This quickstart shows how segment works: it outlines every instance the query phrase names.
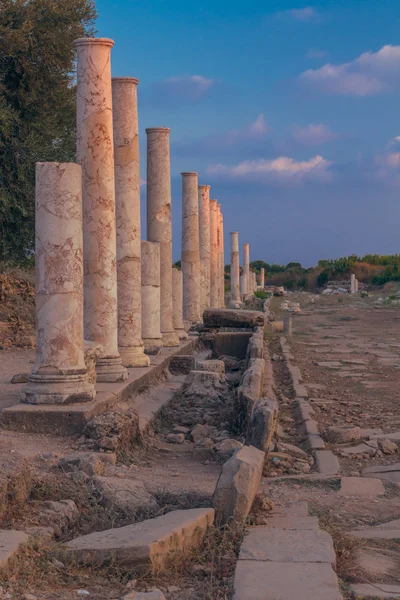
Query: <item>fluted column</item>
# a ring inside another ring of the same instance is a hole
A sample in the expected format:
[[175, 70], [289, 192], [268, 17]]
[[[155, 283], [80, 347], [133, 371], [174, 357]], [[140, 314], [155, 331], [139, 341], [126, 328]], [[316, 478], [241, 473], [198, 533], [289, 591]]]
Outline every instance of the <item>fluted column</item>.
[[114, 41], [102, 38], [83, 38], [75, 41], [77, 52], [77, 159], [82, 167], [84, 269], [84, 323], [85, 339], [102, 344], [104, 352], [96, 363], [97, 380], [103, 382], [112, 382], [126, 379], [128, 373], [122, 364], [118, 349], [117, 280], [116, 257], [116, 228], [112, 102], [110, 54]]
[[140, 181], [137, 88], [138, 80], [134, 78], [112, 78], [113, 119], [115, 168], [116, 217], [117, 235], [117, 272], [118, 294], [118, 334], [119, 350], [123, 364], [127, 367], [138, 367], [149, 366], [150, 362], [149, 357], [145, 354], [142, 338], [141, 291], [141, 244], [140, 221]]
[[182, 174], [182, 263], [183, 285], [183, 319], [185, 323], [199, 323], [201, 320], [200, 309], [200, 262], [199, 229], [198, 186], [198, 174], [194, 172], [187, 172]]
[[265, 286], [265, 268], [261, 268], [260, 281], [260, 285], [263, 290]]
[[21, 393], [21, 401], [33, 404], [59, 404], [91, 401], [95, 396], [94, 384], [89, 383], [84, 358], [83, 319], [83, 263], [81, 166], [70, 163], [36, 163], [35, 234], [36, 304], [36, 360], [28, 383]]
[[222, 209], [220, 206], [220, 259], [221, 263], [220, 278], [221, 276], [220, 283], [220, 307], [225, 309], [225, 264], [224, 241], [224, 223]]
[[231, 256], [230, 269], [230, 308], [241, 308], [240, 276], [239, 255], [239, 243], [238, 232], [231, 232], [230, 237]]
[[142, 294], [142, 334], [146, 354], [157, 354], [163, 345], [161, 332], [160, 309], [160, 244], [146, 241], [141, 241], [141, 272]]
[[176, 268], [172, 268], [172, 272], [173, 288], [172, 292], [173, 296], [173, 322], [175, 331], [177, 332], [180, 340], [187, 339], [188, 335], [185, 329], [183, 318], [183, 282], [182, 271]]
[[210, 308], [218, 308], [219, 295], [218, 278], [218, 241], [217, 200], [210, 200]]
[[146, 129], [147, 139], [147, 235], [148, 241], [160, 243], [160, 285], [161, 301], [160, 314], [163, 345], [170, 347], [179, 345], [179, 338], [173, 327], [172, 292], [172, 234], [171, 211], [171, 197], [169, 129], [164, 127]]
[[243, 273], [245, 281], [244, 286], [245, 284], [245, 294], [250, 294], [251, 292], [250, 269], [249, 262], [250, 264], [249, 251], [249, 244], [247, 243], [243, 245]]
[[210, 185], [200, 185], [198, 189], [199, 203], [199, 232], [200, 254], [200, 313], [202, 318], [204, 310], [210, 307], [210, 221]]

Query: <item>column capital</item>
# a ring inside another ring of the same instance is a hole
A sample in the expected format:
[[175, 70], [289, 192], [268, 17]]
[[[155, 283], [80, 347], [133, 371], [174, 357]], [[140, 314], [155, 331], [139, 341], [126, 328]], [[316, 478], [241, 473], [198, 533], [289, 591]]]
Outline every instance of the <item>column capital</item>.
[[212, 187], [209, 185], [203, 184], [199, 184], [198, 187], [200, 188], [209, 189]]
[[135, 77], [112, 77], [112, 82], [133, 84], [134, 85], [138, 85], [139, 81], [139, 79]]
[[154, 127], [150, 128], [146, 128], [145, 130], [146, 134], [157, 132], [170, 133], [170, 128], [166, 127]]
[[83, 38], [79, 38], [73, 41], [74, 47], [82, 46], [99, 45], [106, 46], [111, 48], [114, 46], [114, 42], [112, 39], [106, 38], [96, 38], [87, 37]]
[[196, 172], [181, 172], [181, 176], [198, 176], [198, 173]]

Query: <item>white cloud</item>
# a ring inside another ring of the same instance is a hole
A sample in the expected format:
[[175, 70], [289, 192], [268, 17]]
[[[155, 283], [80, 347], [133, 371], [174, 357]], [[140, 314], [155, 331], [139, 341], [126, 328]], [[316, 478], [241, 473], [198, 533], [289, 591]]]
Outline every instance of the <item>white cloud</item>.
[[337, 65], [327, 64], [318, 69], [310, 69], [300, 74], [299, 79], [302, 83], [308, 85], [321, 92], [337, 95], [346, 95], [360, 97], [392, 91], [400, 81], [400, 46], [385, 45], [378, 52], [365, 52], [353, 61]]
[[292, 158], [283, 156], [270, 160], [261, 159], [252, 161], [244, 161], [234, 166], [228, 166], [221, 164], [210, 165], [207, 170], [208, 174], [227, 178], [259, 181], [267, 183], [287, 182], [298, 183], [304, 180], [329, 180], [331, 176], [328, 170], [331, 163], [318, 155], [307, 161], [297, 161]]
[[292, 9], [278, 12], [277, 15], [281, 17], [287, 17], [294, 20], [301, 22], [315, 22], [320, 20], [320, 15], [316, 9], [310, 6], [299, 9]]
[[247, 131], [251, 135], [263, 135], [267, 133], [268, 129], [265, 123], [264, 115], [262, 112], [253, 123], [251, 123]]
[[323, 58], [327, 56], [329, 54], [328, 51], [317, 48], [310, 48], [305, 55], [307, 57], [305, 58], [318, 59]]
[[301, 144], [308, 145], [316, 145], [323, 144], [338, 138], [339, 136], [331, 131], [328, 127], [322, 124], [311, 124], [305, 127], [298, 126], [294, 126], [293, 131], [293, 136], [294, 140]]
[[377, 179], [382, 181], [386, 184], [400, 186], [400, 152], [386, 152], [381, 154], [376, 155], [374, 161], [376, 168], [375, 175]]

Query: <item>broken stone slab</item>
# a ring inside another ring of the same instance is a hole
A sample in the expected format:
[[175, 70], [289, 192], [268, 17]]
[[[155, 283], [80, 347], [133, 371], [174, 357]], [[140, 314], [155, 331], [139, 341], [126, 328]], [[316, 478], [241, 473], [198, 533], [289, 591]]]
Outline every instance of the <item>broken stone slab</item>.
[[370, 441], [371, 440], [377, 440], [379, 443], [383, 440], [389, 440], [394, 442], [398, 445], [400, 445], [400, 431], [397, 432], [385, 434], [377, 434], [369, 436]]
[[225, 375], [225, 363], [221, 360], [203, 360], [199, 361], [196, 361], [195, 366], [195, 370], [200, 371], [209, 371], [213, 372], [218, 373], [222, 376]]
[[236, 440], [232, 439], [226, 439], [221, 442], [215, 446], [215, 449], [220, 456], [225, 460], [231, 456], [239, 448], [243, 447], [242, 443]]
[[169, 369], [171, 373], [175, 375], [180, 374], [188, 374], [191, 370], [195, 369], [195, 359], [193, 355], [177, 355], [172, 357], [169, 365]]
[[379, 598], [379, 600], [394, 599], [399, 600], [400, 596], [400, 583], [396, 584], [370, 583], [359, 583], [357, 584], [351, 584], [350, 588], [357, 597], [361, 597], [365, 599], [374, 599]]
[[274, 507], [271, 513], [271, 516], [289, 516], [306, 517], [309, 515], [308, 510], [308, 503], [304, 501], [298, 502], [290, 503], [282, 507]]
[[206, 309], [203, 314], [203, 318], [204, 326], [208, 328], [235, 327], [233, 328], [247, 328], [264, 327], [265, 319], [263, 313], [258, 311], [239, 310], [229, 309]]
[[356, 441], [361, 439], [361, 432], [359, 427], [349, 425], [347, 426], [332, 426], [328, 427], [327, 432], [327, 437], [334, 442], [341, 443], [346, 443]]
[[385, 489], [380, 480], [371, 478], [349, 477], [342, 477], [341, 482], [341, 488], [338, 493], [342, 496], [354, 496], [362, 498], [376, 498], [385, 495]]
[[29, 379], [29, 373], [18, 373], [13, 376], [10, 382], [10, 383], [15, 384], [17, 384], [28, 383]]
[[317, 450], [315, 455], [318, 471], [323, 474], [336, 474], [340, 472], [340, 466], [338, 458], [329, 450]]
[[388, 575], [392, 577], [396, 575], [399, 571], [400, 562], [398, 559], [382, 554], [380, 549], [375, 550], [371, 549], [367, 551], [363, 549], [359, 549], [356, 554], [355, 560], [358, 567], [362, 569], [369, 577], [383, 576]]
[[302, 425], [302, 428], [305, 434], [310, 435], [319, 435], [319, 430], [317, 421], [310, 419], [305, 421], [304, 421]]
[[138, 568], [142, 567], [156, 572], [163, 567], [167, 559], [175, 552], [181, 554], [187, 553], [200, 545], [208, 528], [214, 523], [214, 510], [210, 508], [184, 510], [174, 511], [153, 519], [127, 526], [94, 533], [76, 538], [66, 544], [56, 553], [60, 559], [70, 558], [84, 564], [108, 564], [113, 561], [125, 568]]
[[92, 480], [95, 487], [101, 495], [101, 501], [107, 508], [116, 507], [123, 510], [132, 511], [144, 507], [157, 507], [157, 503], [152, 495], [146, 491], [142, 481], [130, 479], [124, 479], [116, 477], [103, 477], [97, 476]]
[[367, 454], [373, 456], [375, 455], [377, 450], [377, 446], [370, 445], [363, 443], [356, 446], [340, 448], [340, 453], [343, 455], [349, 456], [363, 454]]
[[37, 518], [37, 522], [41, 525], [47, 527], [51, 527], [56, 535], [59, 536], [76, 523], [79, 517], [79, 511], [74, 501], [70, 500], [61, 500], [59, 501], [46, 501], [41, 503], [42, 510], [40, 512]]
[[341, 362], [337, 361], [326, 361], [324, 362], [317, 362], [317, 365], [320, 367], [335, 369], [341, 368], [342, 366]]
[[337, 577], [331, 566], [325, 563], [300, 563], [270, 562], [247, 560], [239, 560], [236, 567], [234, 585], [234, 600], [309, 600], [313, 599], [334, 600], [343, 600], [339, 590], [339, 586]]
[[366, 475], [381, 474], [400, 471], [400, 463], [393, 463], [393, 464], [381, 466], [377, 465], [369, 467], [364, 468], [362, 471], [362, 476]]
[[59, 467], [65, 472], [83, 472], [90, 476], [101, 475], [104, 473], [104, 463], [97, 455], [91, 454], [82, 455], [72, 454], [73, 455], [68, 455], [59, 461]]
[[308, 394], [307, 390], [304, 385], [298, 383], [294, 383], [293, 386], [296, 398], [308, 398]]
[[253, 359], [251, 365], [245, 372], [242, 378], [241, 384], [237, 390], [235, 400], [235, 422], [238, 430], [246, 431], [248, 425], [254, 402], [262, 396], [263, 387], [264, 381], [265, 363], [264, 359]]
[[315, 414], [314, 410], [310, 403], [306, 401], [302, 400], [300, 400], [296, 410], [300, 423], [302, 423], [308, 420], [312, 419], [312, 418]]
[[319, 530], [318, 517], [312, 517], [306, 516], [304, 517], [294, 516], [277, 515], [267, 519], [266, 528], [276, 529], [299, 530]]
[[280, 442], [278, 442], [276, 447], [279, 452], [289, 453], [295, 457], [300, 458], [307, 458], [308, 454], [302, 449], [294, 445], [288, 443]]
[[274, 529], [263, 526], [251, 528], [242, 543], [238, 560], [269, 561], [281, 563], [303, 562], [310, 563], [327, 563], [335, 567], [336, 557], [331, 536], [326, 531], [305, 529], [306, 530]]
[[359, 538], [368, 539], [400, 539], [400, 519], [396, 519], [394, 520], [369, 527], [359, 528], [350, 532], [354, 536]]
[[166, 435], [166, 440], [171, 443], [176, 444], [183, 444], [183, 443], [185, 440], [185, 434], [183, 433], [170, 433]]
[[221, 375], [218, 373], [210, 371], [191, 370], [183, 387], [183, 393], [187, 396], [198, 398], [207, 398], [214, 401], [218, 400], [222, 389], [221, 382]]
[[323, 440], [320, 435], [316, 434], [311, 434], [307, 436], [307, 441], [309, 446], [311, 450], [321, 450], [325, 449], [325, 444]]
[[261, 479], [264, 463], [265, 452], [251, 446], [243, 446], [224, 464], [213, 495], [212, 504], [215, 509], [215, 520], [218, 525], [228, 523], [231, 519], [235, 522], [243, 523], [250, 511]]
[[269, 450], [276, 430], [278, 417], [278, 404], [276, 400], [265, 398], [254, 401], [248, 425], [246, 439], [246, 445], [257, 448], [265, 453]]
[[24, 532], [16, 530], [0, 530], [0, 569], [6, 569], [10, 560], [17, 554], [21, 547], [23, 545], [28, 543], [29, 536]]
[[264, 358], [264, 342], [262, 333], [258, 334], [254, 334], [250, 339], [247, 351], [247, 360], [258, 358], [260, 359]]
[[379, 446], [382, 452], [386, 455], [391, 455], [395, 454], [398, 450], [398, 447], [396, 443], [388, 439], [379, 439]]
[[197, 424], [192, 430], [190, 434], [191, 438], [194, 443], [197, 443], [203, 439], [209, 437], [212, 433], [212, 427], [206, 424]]

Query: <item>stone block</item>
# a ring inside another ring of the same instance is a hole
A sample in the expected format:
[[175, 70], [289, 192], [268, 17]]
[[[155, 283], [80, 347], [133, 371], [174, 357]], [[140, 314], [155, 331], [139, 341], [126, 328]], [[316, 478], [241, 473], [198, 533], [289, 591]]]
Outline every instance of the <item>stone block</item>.
[[235, 332], [219, 332], [214, 335], [212, 347], [214, 356], [218, 357], [224, 355], [233, 356], [240, 360], [246, 359], [248, 344], [252, 334], [251, 332], [245, 332], [237, 331]]
[[348, 477], [343, 477], [341, 481], [341, 488], [338, 493], [342, 496], [354, 496], [362, 498], [376, 498], [385, 495], [385, 488], [380, 480], [372, 478]]
[[208, 371], [217, 373], [223, 376], [225, 373], [225, 363], [221, 360], [206, 360], [204, 361], [196, 361], [195, 366], [195, 370], [200, 371]]
[[261, 398], [263, 389], [265, 362], [263, 359], [253, 359], [251, 366], [245, 371], [240, 385], [236, 392], [235, 405], [235, 420], [237, 429], [246, 432], [255, 400]]
[[337, 577], [330, 565], [325, 563], [301, 563], [269, 562], [246, 560], [238, 560], [235, 575], [233, 600], [308, 600], [342, 600], [342, 596], [339, 591], [339, 586]]
[[101, 496], [101, 502], [108, 508], [116, 507], [123, 510], [132, 511], [144, 507], [157, 507], [157, 504], [153, 496], [146, 491], [142, 482], [138, 480], [128, 479], [124, 479], [116, 477], [95, 477], [92, 482]]
[[224, 464], [213, 496], [212, 504], [215, 509], [215, 517], [218, 525], [228, 523], [231, 519], [235, 522], [244, 522], [250, 511], [261, 479], [264, 462], [265, 453], [256, 448], [249, 446], [244, 446], [235, 452], [233, 456]]
[[221, 375], [215, 372], [207, 371], [191, 370], [183, 387], [183, 391], [185, 395], [197, 398], [202, 398], [206, 397], [210, 399], [217, 400], [219, 397], [219, 393], [221, 389]]
[[359, 427], [353, 426], [347, 425], [349, 426], [334, 426], [328, 427], [327, 431], [327, 435], [328, 439], [338, 443], [345, 443], [355, 441], [361, 439], [361, 432]]
[[291, 563], [293, 562], [320, 563], [330, 563], [334, 568], [336, 561], [336, 557], [331, 536], [326, 531], [314, 530], [304, 530], [274, 529], [262, 526], [251, 528], [243, 541], [240, 552], [239, 559], [244, 560], [281, 562]]
[[174, 511], [153, 519], [127, 526], [94, 533], [76, 538], [65, 545], [62, 550], [57, 553], [63, 560], [70, 558], [84, 564], [104, 565], [114, 561], [124, 568], [141, 568], [155, 572], [162, 569], [167, 559], [175, 552], [181, 554], [190, 552], [194, 548], [200, 545], [208, 528], [214, 523], [214, 510], [210, 508], [195, 509]]
[[247, 328], [264, 327], [264, 313], [257, 311], [240, 310], [230, 309], [206, 309], [203, 314], [203, 318], [204, 326], [208, 328], [233, 327], [234, 328]]
[[317, 421], [310, 419], [303, 422], [302, 428], [306, 435], [318, 435], [319, 433], [318, 425]]
[[315, 414], [314, 410], [310, 403], [306, 401], [302, 400], [300, 400], [296, 411], [299, 418], [300, 423], [304, 423], [303, 422], [311, 419]]
[[96, 454], [88, 454], [84, 455], [72, 454], [74, 455], [69, 455], [61, 459], [59, 463], [60, 468], [65, 472], [76, 472], [80, 471], [85, 473], [90, 476], [101, 475], [104, 473], [104, 463]]
[[274, 434], [276, 430], [278, 415], [278, 405], [277, 401], [266, 398], [262, 398], [254, 402], [251, 412], [250, 418], [247, 429], [246, 444], [255, 447], [264, 452], [268, 451], [271, 445]]
[[311, 450], [321, 450], [325, 449], [325, 444], [323, 440], [320, 435], [316, 434], [311, 434], [307, 436], [307, 441], [309, 446]]
[[318, 471], [323, 474], [336, 474], [340, 472], [340, 466], [338, 458], [329, 450], [317, 450], [315, 455]]
[[176, 355], [171, 358], [171, 360], [169, 365], [169, 369], [172, 374], [188, 374], [191, 370], [195, 369], [195, 359], [193, 355]]
[[308, 394], [307, 390], [304, 385], [294, 382], [293, 386], [296, 398], [308, 398]]
[[283, 320], [275, 320], [277, 321], [272, 321], [270, 324], [270, 326], [273, 332], [279, 333], [283, 333], [284, 331], [284, 324]]

